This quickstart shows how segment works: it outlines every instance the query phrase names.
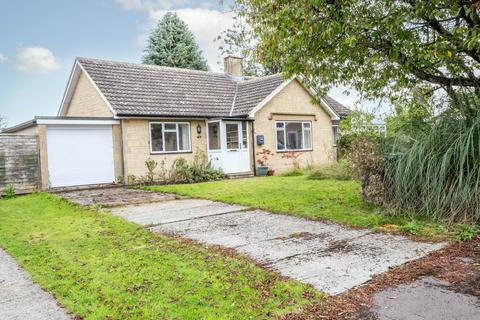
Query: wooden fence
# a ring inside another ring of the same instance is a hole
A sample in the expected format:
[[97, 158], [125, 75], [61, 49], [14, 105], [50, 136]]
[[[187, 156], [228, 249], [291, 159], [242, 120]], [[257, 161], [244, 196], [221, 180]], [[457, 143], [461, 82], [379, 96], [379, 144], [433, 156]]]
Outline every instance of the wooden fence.
[[0, 192], [6, 185], [11, 184], [15, 185], [17, 193], [26, 193], [38, 190], [40, 185], [40, 172], [39, 147], [38, 138], [34, 136], [10, 135], [0, 135]]

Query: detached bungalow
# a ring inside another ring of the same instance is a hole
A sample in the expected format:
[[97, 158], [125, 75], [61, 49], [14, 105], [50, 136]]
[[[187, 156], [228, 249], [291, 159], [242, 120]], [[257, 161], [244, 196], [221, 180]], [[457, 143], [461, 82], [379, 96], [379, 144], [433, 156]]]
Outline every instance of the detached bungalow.
[[178, 156], [191, 161], [197, 151], [204, 151], [213, 165], [223, 169], [227, 174], [250, 175], [255, 173], [257, 152], [267, 148], [273, 153], [268, 162], [269, 166], [278, 173], [292, 168], [292, 160], [281, 156], [292, 150], [300, 152], [299, 161], [303, 164], [317, 165], [335, 160], [336, 127], [339, 120], [348, 113], [348, 109], [330, 97], [325, 97], [319, 105], [312, 102], [313, 91], [304, 85], [297, 76], [285, 81], [280, 74], [257, 78], [243, 77], [242, 59], [228, 56], [225, 60], [225, 73], [217, 73], [147, 65], [80, 58], [76, 59], [57, 117], [37, 117], [33, 120], [6, 130], [7, 133], [39, 135], [42, 184], [42, 189], [81, 185], [113, 183], [118, 176], [142, 176], [146, 174], [145, 160], [151, 158], [159, 162], [165, 159], [167, 169]]

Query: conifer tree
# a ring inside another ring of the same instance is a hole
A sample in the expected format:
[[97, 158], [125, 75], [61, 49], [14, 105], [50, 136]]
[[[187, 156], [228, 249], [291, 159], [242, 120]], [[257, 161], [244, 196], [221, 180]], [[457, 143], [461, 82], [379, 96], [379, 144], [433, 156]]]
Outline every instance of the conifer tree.
[[145, 54], [142, 59], [143, 63], [164, 66], [201, 70], [208, 70], [207, 64], [200, 51], [192, 33], [184, 22], [175, 14], [169, 12], [164, 15], [150, 35], [146, 49], [144, 50]]

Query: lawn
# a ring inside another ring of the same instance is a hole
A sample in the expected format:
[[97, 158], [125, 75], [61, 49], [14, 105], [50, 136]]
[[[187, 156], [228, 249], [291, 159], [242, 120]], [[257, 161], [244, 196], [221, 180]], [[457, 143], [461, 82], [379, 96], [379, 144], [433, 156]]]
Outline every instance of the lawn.
[[367, 227], [377, 230], [384, 231], [403, 232], [432, 239], [442, 239], [447, 236], [445, 228], [440, 225], [412, 219], [407, 217], [391, 216], [383, 214], [380, 209], [365, 203], [360, 196], [360, 186], [356, 181], [322, 180], [310, 180], [303, 176], [289, 177], [275, 176], [245, 179], [227, 180], [194, 184], [167, 185], [143, 187], [144, 189], [154, 191], [175, 193], [180, 195], [239, 204], [255, 208], [263, 209], [273, 212], [286, 214], [319, 220], [328, 220], [352, 226]]
[[153, 233], [115, 216], [83, 208], [48, 194], [35, 194], [0, 201], [0, 245], [18, 261], [32, 276], [34, 280], [56, 297], [58, 301], [74, 314], [87, 319], [260, 319], [298, 310], [303, 306], [323, 298], [322, 294], [296, 281], [284, 279], [274, 273], [266, 271], [244, 257], [202, 245]]

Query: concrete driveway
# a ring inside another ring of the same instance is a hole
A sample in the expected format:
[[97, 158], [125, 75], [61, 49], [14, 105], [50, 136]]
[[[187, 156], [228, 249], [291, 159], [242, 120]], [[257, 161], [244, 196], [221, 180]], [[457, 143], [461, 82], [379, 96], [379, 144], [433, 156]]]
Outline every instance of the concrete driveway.
[[426, 255], [430, 251], [442, 248], [445, 244], [432, 244], [413, 241], [400, 236], [378, 233], [363, 229], [352, 229], [331, 223], [317, 222], [296, 217], [269, 213], [261, 210], [249, 210], [245, 207], [203, 200], [186, 199], [111, 208], [111, 212], [128, 220], [149, 228], [152, 232], [160, 232], [174, 234], [209, 244], [225, 246], [246, 254], [272, 269], [284, 275], [312, 285], [317, 289], [332, 295], [338, 294], [366, 282], [375, 275], [385, 272], [392, 266], [399, 265]]

